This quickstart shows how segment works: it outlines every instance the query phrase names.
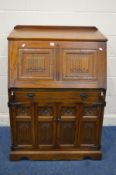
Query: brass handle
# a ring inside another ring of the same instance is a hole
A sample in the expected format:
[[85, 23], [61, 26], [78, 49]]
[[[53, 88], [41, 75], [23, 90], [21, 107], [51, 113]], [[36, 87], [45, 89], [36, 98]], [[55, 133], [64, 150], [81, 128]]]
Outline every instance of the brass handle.
[[86, 100], [88, 98], [88, 94], [84, 93], [81, 93], [80, 96], [82, 100]]
[[35, 95], [34, 93], [27, 93], [28, 98], [32, 99]]

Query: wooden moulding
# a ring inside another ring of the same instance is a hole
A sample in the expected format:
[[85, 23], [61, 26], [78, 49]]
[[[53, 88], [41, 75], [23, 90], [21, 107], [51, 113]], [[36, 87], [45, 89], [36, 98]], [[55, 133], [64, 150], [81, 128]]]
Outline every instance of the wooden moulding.
[[95, 160], [101, 160], [102, 154], [100, 149], [101, 145], [101, 137], [104, 109], [105, 104], [106, 88], [107, 84], [106, 80], [107, 74], [107, 66], [106, 51], [107, 47], [106, 43], [107, 39], [96, 27], [90, 26], [27, 26], [15, 26], [11, 33], [8, 35], [9, 55], [9, 76], [8, 80], [9, 96], [9, 102], [11, 130], [11, 143], [12, 143], [10, 156], [10, 160], [18, 160], [22, 159], [37, 160], [80, 160], [88, 158]]
[[24, 40], [22, 39], [30, 40], [28, 39], [35, 40], [48, 40], [46, 39], [55, 40], [60, 40], [83, 41], [107, 41], [107, 38], [96, 28], [98, 27], [92, 26], [42, 26], [22, 25], [18, 25], [14, 27], [14, 28], [10, 34], [7, 39], [10, 40]]
[[36, 160], [82, 160], [88, 158], [90, 158], [94, 160], [101, 160], [102, 156], [102, 154], [100, 150], [95, 150], [93, 151], [59, 151], [61, 152], [57, 151], [12, 151], [10, 154], [10, 160], [16, 161], [17, 160], [23, 159]]

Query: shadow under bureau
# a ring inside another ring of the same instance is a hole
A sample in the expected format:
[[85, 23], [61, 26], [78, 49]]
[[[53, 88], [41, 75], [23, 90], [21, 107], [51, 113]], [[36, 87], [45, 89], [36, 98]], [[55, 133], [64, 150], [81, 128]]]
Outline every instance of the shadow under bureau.
[[8, 37], [9, 51], [9, 62], [8, 66], [9, 74], [8, 83], [9, 101], [8, 103], [9, 107], [11, 130], [11, 147], [10, 160], [18, 160], [22, 158], [27, 158], [31, 160], [64, 160], [83, 159], [87, 157], [94, 159], [101, 159], [101, 135], [105, 102], [106, 90], [106, 43], [107, 39], [102, 35], [96, 27], [56, 26], [15, 26], [13, 30]]

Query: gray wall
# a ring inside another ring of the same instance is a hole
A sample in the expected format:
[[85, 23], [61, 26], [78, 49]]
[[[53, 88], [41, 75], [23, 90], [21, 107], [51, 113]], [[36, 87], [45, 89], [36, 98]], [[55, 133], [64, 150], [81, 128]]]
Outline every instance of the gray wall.
[[8, 115], [7, 100], [8, 102], [7, 95], [7, 61], [8, 57], [7, 46], [7, 36], [14, 26], [18, 24], [23, 24], [46, 25], [94, 25], [98, 27], [107, 37], [109, 39], [108, 44], [108, 79], [107, 102], [107, 106], [105, 112], [106, 116], [115, 115], [116, 111], [116, 107], [115, 103], [116, 99], [116, 1], [114, 0], [75, 0], [19, 0], [21, 1], [13, 0], [0, 0], [0, 115]]

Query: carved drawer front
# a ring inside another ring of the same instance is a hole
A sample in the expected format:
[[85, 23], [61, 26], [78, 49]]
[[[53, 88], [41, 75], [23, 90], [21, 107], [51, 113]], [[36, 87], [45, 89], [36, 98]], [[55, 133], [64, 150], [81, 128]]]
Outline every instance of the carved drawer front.
[[100, 90], [74, 90], [76, 89], [70, 90], [67, 89], [63, 90], [41, 90], [31, 89], [29, 90], [18, 90], [14, 91], [14, 97], [17, 102], [21, 102], [23, 101], [27, 102], [29, 101], [33, 101], [37, 102], [42, 101], [56, 102], [67, 101], [67, 100], [71, 102], [72, 101], [86, 103], [93, 103], [97, 102], [102, 98], [104, 98], [104, 95], [102, 91]]
[[84, 106], [83, 109], [82, 115], [80, 119], [79, 132], [79, 145], [83, 147], [90, 147], [88, 146], [94, 147], [99, 146], [99, 133], [100, 121], [102, 121], [102, 119], [100, 115], [101, 109], [101, 107], [99, 106]]
[[37, 111], [36, 109], [37, 117], [37, 132], [38, 148], [41, 149], [47, 149], [54, 148], [55, 146], [55, 142], [56, 136], [55, 138], [56, 132], [56, 126], [55, 111], [56, 111], [55, 106], [54, 104], [45, 103], [41, 103], [40, 105], [40, 102], [37, 106]]
[[14, 125], [13, 128], [13, 136], [14, 148], [18, 149], [22, 149], [24, 148], [28, 149], [32, 149], [33, 145], [33, 140], [32, 136], [33, 130], [32, 113], [32, 108], [30, 104], [19, 104], [17, 105], [13, 105], [11, 108], [11, 116], [10, 116], [12, 119], [12, 124]]
[[61, 59], [60, 79], [65, 82], [70, 81], [74, 83], [75, 85], [75, 87], [93, 87], [99, 88], [105, 86], [104, 81], [104, 77], [103, 73], [105, 73], [105, 71], [104, 72], [100, 70], [99, 69], [102, 63], [102, 69], [105, 70], [105, 52], [103, 50], [104, 46], [101, 45], [96, 42], [91, 42], [93, 43], [87, 42], [61, 42]]

